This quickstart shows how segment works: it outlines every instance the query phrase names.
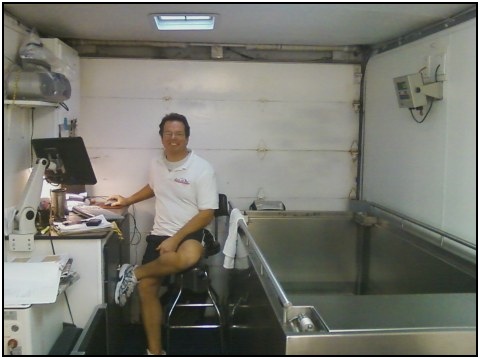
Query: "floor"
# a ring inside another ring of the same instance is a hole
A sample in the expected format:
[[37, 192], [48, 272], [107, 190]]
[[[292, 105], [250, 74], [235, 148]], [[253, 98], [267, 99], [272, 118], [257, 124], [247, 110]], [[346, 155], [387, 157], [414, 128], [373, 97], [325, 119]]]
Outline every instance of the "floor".
[[[168, 352], [169, 355], [189, 355], [194, 356], [217, 355], [221, 354], [218, 332], [211, 330], [185, 329], [177, 329], [172, 335], [170, 348]], [[143, 327], [139, 324], [130, 324], [125, 329], [126, 334], [123, 348], [119, 355], [131, 356], [145, 355], [146, 351], [146, 342]]]
[[[172, 329], [169, 346], [166, 342], [166, 330], [162, 327], [162, 338], [164, 341], [163, 346], [169, 355], [190, 355], [194, 356], [217, 355], [222, 355], [221, 336], [218, 328], [208, 329], [199, 328], [187, 329], [182, 328]], [[171, 325], [181, 325], [218, 324], [218, 318], [213, 307], [203, 308], [188, 308], [178, 307], [175, 311], [171, 318]], [[120, 355], [126, 355], [130, 356], [139, 355], [145, 355], [147, 344], [142, 324], [126, 324], [124, 328], [125, 337]], [[189, 303], [212, 303], [206, 298], [206, 294], [197, 294], [186, 292], [186, 297]], [[167, 303], [163, 304], [168, 307]]]
[[125, 327], [125, 337], [123, 349], [121, 350], [120, 355], [132, 356], [137, 355], [144, 355], [146, 348], [146, 342], [144, 334], [143, 327], [139, 324], [132, 324]]

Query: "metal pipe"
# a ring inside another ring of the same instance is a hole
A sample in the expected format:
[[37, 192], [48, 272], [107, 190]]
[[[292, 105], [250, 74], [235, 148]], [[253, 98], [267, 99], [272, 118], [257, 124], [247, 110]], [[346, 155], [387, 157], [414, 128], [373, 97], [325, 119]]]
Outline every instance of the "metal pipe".
[[243, 221], [239, 221], [239, 227], [247, 238], [249, 248], [251, 245], [255, 253], [259, 259], [261, 265], [264, 272], [271, 281], [283, 307], [284, 308], [288, 308], [292, 306], [292, 303], [289, 301], [274, 274], [257, 245], [255, 241], [249, 231], [247, 225]]
[[456, 236], [443, 231], [437, 229], [429, 225], [418, 221], [410, 217], [401, 214], [393, 210], [387, 208], [375, 203], [370, 203], [370, 206], [375, 207], [385, 212], [389, 213], [398, 217], [404, 220], [412, 223], [423, 228], [440, 235], [445, 238], [447, 238], [453, 241], [463, 245], [471, 249], [476, 250], [476, 245], [460, 238]]
[[328, 51], [351, 52], [359, 51], [358, 46], [327, 46], [305, 45], [292, 45], [270, 44], [226, 44], [204, 43], [192, 43], [172, 42], [150, 41], [115, 40], [74, 39], [68, 39], [69, 44], [76, 46], [125, 46], [140, 47], [144, 46], [149, 47], [175, 47], [179, 48], [196, 47], [210, 47], [214, 46], [219, 47], [231, 47], [244, 48], [248, 50], [287, 51], [306, 52], [324, 52]]

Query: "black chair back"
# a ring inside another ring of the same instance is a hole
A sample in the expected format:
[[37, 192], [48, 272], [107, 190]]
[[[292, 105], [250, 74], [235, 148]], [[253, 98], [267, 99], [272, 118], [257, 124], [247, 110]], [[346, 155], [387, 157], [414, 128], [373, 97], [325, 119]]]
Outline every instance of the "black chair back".
[[226, 195], [220, 193], [219, 196], [219, 208], [215, 210], [214, 215], [216, 217], [223, 216], [227, 216], [229, 215], [228, 208], [228, 200]]

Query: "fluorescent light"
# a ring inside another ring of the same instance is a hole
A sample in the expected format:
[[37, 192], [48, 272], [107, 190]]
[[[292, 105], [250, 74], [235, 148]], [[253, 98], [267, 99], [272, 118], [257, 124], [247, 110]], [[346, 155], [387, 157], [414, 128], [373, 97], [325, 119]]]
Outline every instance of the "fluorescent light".
[[155, 24], [158, 30], [210, 30], [214, 28], [214, 24], [216, 15], [212, 14], [152, 14]]

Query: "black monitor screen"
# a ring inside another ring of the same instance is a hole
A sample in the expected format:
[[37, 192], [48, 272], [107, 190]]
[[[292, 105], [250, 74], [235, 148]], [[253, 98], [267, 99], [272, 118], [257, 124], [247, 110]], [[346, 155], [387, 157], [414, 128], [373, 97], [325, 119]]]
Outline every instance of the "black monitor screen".
[[45, 177], [48, 182], [56, 184], [71, 185], [94, 185], [97, 181], [89, 158], [82, 137], [65, 137], [63, 138], [52, 138], [32, 139], [32, 145], [37, 158], [44, 158], [55, 164], [55, 168], [49, 167], [45, 172]]

